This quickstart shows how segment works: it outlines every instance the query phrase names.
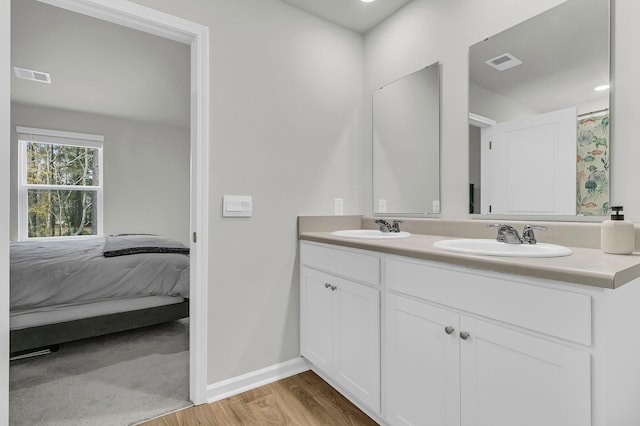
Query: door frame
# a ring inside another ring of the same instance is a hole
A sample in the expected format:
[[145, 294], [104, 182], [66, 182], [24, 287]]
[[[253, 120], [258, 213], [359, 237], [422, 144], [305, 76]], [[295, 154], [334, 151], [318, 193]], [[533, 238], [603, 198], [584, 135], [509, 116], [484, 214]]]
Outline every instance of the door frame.
[[[209, 28], [193, 22], [124, 0], [37, 0], [44, 3], [189, 45], [191, 50], [190, 125], [190, 229], [191, 233], [190, 256], [190, 328], [189, 347], [190, 353], [189, 396], [195, 405], [206, 403], [207, 378], [208, 270], [209, 149]], [[8, 323], [0, 325], [8, 335]], [[8, 122], [4, 133], [8, 138]], [[9, 317], [8, 309], [4, 316]]]

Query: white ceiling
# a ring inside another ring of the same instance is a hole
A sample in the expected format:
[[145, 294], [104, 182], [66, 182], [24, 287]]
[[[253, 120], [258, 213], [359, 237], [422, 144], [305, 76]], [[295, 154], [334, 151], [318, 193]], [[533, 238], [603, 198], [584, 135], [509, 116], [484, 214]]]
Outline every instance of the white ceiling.
[[283, 0], [283, 1], [312, 14], [342, 26], [360, 33], [365, 33], [386, 19], [404, 6], [412, 0], [376, 0], [370, 3], [364, 3], [359, 0]]
[[168, 124], [189, 127], [190, 95], [190, 48], [186, 45], [44, 4], [34, 0], [12, 0], [11, 65], [51, 73], [52, 85], [16, 78], [12, 71], [11, 92], [12, 101], [45, 106]]

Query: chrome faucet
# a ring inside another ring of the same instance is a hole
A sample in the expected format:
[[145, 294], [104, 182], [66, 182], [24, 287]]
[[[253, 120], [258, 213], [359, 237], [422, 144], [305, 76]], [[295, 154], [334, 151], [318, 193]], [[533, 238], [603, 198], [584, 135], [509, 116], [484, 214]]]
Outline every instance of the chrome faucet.
[[498, 227], [498, 233], [496, 239], [497, 241], [504, 242], [508, 244], [535, 244], [538, 242], [535, 238], [534, 230], [547, 230], [547, 226], [535, 226], [527, 224], [524, 228], [522, 238], [516, 229], [511, 226], [503, 224], [491, 224], [487, 227]]
[[381, 232], [390, 232], [399, 233], [400, 229], [399, 225], [404, 222], [401, 220], [393, 220], [392, 224], [388, 223], [386, 220], [382, 219], [377, 219], [379, 220], [375, 220], [375, 223], [379, 225], [379, 228]]
[[536, 238], [535, 237], [534, 230], [539, 230], [546, 231], [548, 228], [545, 226], [534, 226], [527, 224], [524, 228], [522, 235], [522, 242], [528, 244], [536, 244], [537, 242]]
[[487, 227], [497, 227], [498, 229], [496, 240], [500, 242], [504, 242], [508, 244], [522, 244], [522, 241], [519, 235], [517, 230], [513, 227], [508, 225], [502, 224], [491, 224]]

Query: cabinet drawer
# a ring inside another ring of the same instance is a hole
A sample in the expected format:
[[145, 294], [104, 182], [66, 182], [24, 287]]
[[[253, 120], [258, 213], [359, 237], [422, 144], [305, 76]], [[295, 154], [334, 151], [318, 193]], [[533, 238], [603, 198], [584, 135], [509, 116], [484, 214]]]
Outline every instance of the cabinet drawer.
[[380, 257], [357, 252], [345, 250], [340, 248], [332, 248], [301, 242], [300, 247], [300, 257], [302, 265], [359, 281], [375, 285], [380, 285]]
[[468, 269], [455, 269], [424, 263], [413, 262], [396, 259], [387, 259], [385, 266], [385, 278], [388, 289], [525, 328], [585, 345], [591, 345], [591, 296], [562, 290], [537, 286], [533, 280], [518, 277], [504, 278]]

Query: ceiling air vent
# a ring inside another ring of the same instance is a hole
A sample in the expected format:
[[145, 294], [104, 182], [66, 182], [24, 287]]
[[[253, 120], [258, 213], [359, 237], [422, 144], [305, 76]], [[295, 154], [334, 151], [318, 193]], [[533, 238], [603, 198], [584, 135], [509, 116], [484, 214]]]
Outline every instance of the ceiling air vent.
[[514, 56], [509, 53], [505, 53], [487, 61], [486, 62], [487, 64], [500, 71], [503, 71], [519, 65], [523, 63], [523, 62]]
[[14, 67], [15, 75], [19, 78], [50, 84], [51, 82], [50, 74], [48, 73], [27, 69], [16, 67]]

